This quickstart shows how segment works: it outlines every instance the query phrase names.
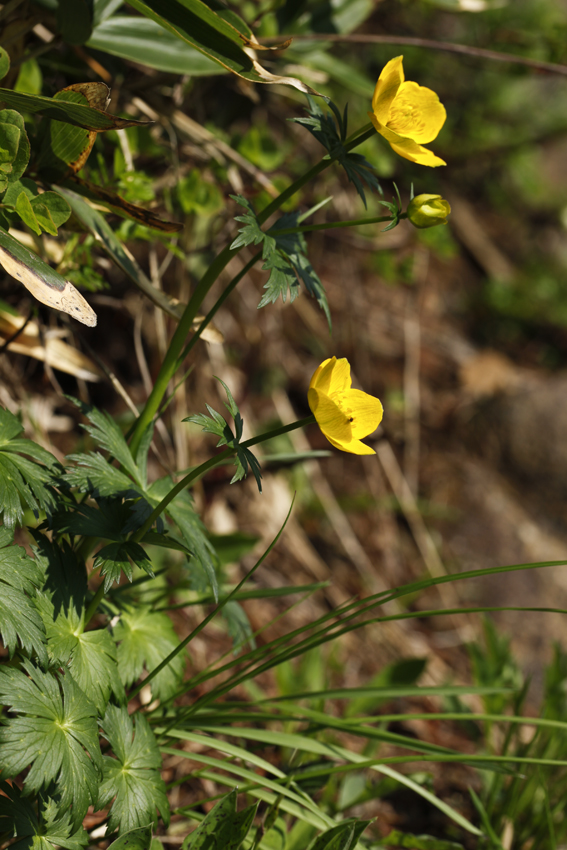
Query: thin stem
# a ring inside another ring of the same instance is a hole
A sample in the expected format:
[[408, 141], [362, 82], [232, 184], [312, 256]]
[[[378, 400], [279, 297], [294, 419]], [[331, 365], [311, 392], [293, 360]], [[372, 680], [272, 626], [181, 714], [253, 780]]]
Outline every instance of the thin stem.
[[[132, 454], [135, 456], [144, 432], [155, 416], [167, 391], [167, 387], [179, 365], [180, 356], [194, 320], [205, 297], [216, 280], [231, 259], [239, 252], [241, 248], [232, 249], [227, 245], [213, 261], [199, 282], [184, 311], [173, 336], [151, 393], [133, 431], [130, 446]], [[342, 151], [337, 151], [335, 156], [326, 155], [323, 159], [285, 190], [256, 217], [261, 225], [301, 188], [335, 161]], [[375, 132], [374, 128], [370, 128], [343, 146], [342, 150], [348, 152], [372, 136]]]
[[[330, 229], [359, 226], [392, 221], [392, 216], [382, 216], [380, 217], [374, 217], [336, 222], [329, 222], [318, 224], [314, 224], [290, 228], [280, 229], [269, 231], [273, 235], [278, 236]], [[403, 213], [397, 219], [407, 218], [407, 214]]]
[[179, 358], [180, 361], [184, 360], [200, 337], [205, 329], [210, 323], [220, 308], [224, 303], [228, 297], [234, 290], [240, 281], [263, 255], [259, 250], [230, 282], [199, 326], [181, 354]]
[[[195, 468], [176, 484], [157, 506], [139, 530], [132, 536], [131, 540], [137, 542], [142, 539], [146, 533], [172, 500], [184, 489], [212, 469], [221, 464], [236, 453], [236, 449], [229, 446], [217, 455]], [[311, 415], [293, 423], [277, 428], [241, 443], [240, 447], [247, 448], [315, 422], [315, 417]]]
[[86, 627], [95, 614], [98, 608], [98, 607], [104, 596], [104, 581], [102, 581], [85, 613], [85, 617], [84, 622]]

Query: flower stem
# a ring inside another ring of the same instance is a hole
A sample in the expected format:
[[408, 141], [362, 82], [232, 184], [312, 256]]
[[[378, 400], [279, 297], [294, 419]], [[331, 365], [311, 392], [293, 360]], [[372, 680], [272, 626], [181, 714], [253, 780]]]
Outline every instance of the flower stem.
[[[213, 261], [197, 285], [180, 319], [169, 346], [153, 388], [139, 417], [134, 428], [130, 444], [131, 453], [135, 456], [144, 433], [156, 414], [167, 391], [167, 386], [178, 368], [180, 357], [193, 322], [206, 295], [232, 257], [239, 252], [241, 248], [231, 249], [228, 244]], [[347, 152], [368, 139], [376, 132], [372, 126], [361, 131], [332, 157], [328, 154], [316, 165], [299, 178], [270, 203], [257, 217], [259, 224], [263, 223], [303, 186], [332, 164], [339, 156], [343, 150]]]
[[98, 607], [104, 596], [104, 586], [106, 582], [102, 581], [88, 607], [85, 613], [84, 619], [84, 623], [85, 627], [86, 627], [97, 611]]
[[[292, 228], [278, 229], [270, 231], [272, 235], [278, 236], [291, 234], [330, 229], [359, 226], [384, 222], [388, 222], [393, 220], [393, 216], [382, 216], [378, 217], [372, 217], [354, 220], [348, 220], [337, 222], [327, 222], [319, 224], [313, 224], [304, 226], [300, 226]], [[401, 214], [398, 218], [405, 218], [407, 214]]]
[[[217, 455], [192, 470], [174, 486], [170, 492], [164, 497], [138, 531], [132, 535], [131, 540], [135, 542], [140, 541], [156, 520], [160, 516], [170, 503], [180, 492], [212, 469], [224, 463], [224, 461], [236, 454], [236, 449], [228, 447]], [[294, 430], [304, 427], [315, 422], [315, 418], [312, 414], [303, 419], [284, 425], [241, 443], [241, 447], [248, 448]]]

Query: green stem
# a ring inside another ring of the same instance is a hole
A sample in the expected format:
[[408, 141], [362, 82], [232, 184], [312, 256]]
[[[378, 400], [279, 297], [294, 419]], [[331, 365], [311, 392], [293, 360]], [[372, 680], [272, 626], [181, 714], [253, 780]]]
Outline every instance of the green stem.
[[258, 251], [251, 259], [230, 282], [199, 326], [181, 354], [179, 358], [180, 361], [184, 360], [200, 337], [205, 329], [210, 323], [220, 308], [241, 280], [262, 256], [262, 252]]
[[[151, 393], [133, 431], [130, 446], [133, 456], [135, 456], [143, 435], [159, 409], [161, 402], [167, 391], [167, 387], [179, 365], [179, 359], [194, 320], [206, 295], [231, 258], [239, 252], [241, 248], [232, 249], [227, 245], [213, 261], [199, 282], [184, 311], [173, 336]], [[335, 156], [326, 155], [323, 159], [285, 190], [257, 216], [259, 224], [263, 223], [303, 186], [332, 164], [343, 150], [348, 152], [372, 136], [376, 131], [371, 127], [345, 144]]]
[[[223, 464], [225, 460], [237, 453], [233, 447], [227, 447], [217, 455], [192, 470], [174, 486], [170, 492], [164, 497], [138, 531], [132, 535], [131, 540], [137, 542], [141, 540], [156, 520], [163, 512], [171, 501], [184, 489], [215, 467]], [[248, 448], [296, 429], [301, 428], [316, 421], [312, 414], [303, 419], [277, 428], [241, 443], [241, 447]]]
[[[349, 220], [338, 222], [330, 222], [300, 226], [292, 228], [276, 229], [267, 232], [278, 237], [284, 235], [347, 227], [361, 226], [365, 225], [393, 221], [392, 216], [381, 216], [379, 217], [373, 217], [354, 220]], [[402, 219], [408, 216], [404, 213], [397, 218]]]
[[105, 582], [102, 581], [85, 613], [84, 623], [85, 627], [86, 627], [97, 611], [98, 607], [104, 596], [104, 586]]

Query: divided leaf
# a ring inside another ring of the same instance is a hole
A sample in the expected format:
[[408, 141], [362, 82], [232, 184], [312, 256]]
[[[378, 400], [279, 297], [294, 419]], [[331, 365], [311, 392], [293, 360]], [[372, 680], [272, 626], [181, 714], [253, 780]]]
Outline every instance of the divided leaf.
[[363, 186], [363, 182], [372, 190], [382, 194], [382, 189], [371, 164], [360, 154], [347, 152], [343, 146], [347, 136], [348, 111], [346, 106], [342, 116], [337, 106], [331, 101], [326, 99], [333, 113], [334, 118], [328, 113], [324, 113], [318, 102], [308, 95], [308, 117], [288, 119], [304, 126], [326, 149], [331, 157], [337, 161], [344, 169], [349, 179], [354, 185], [366, 208], [366, 199]]
[[[120, 619], [113, 631], [113, 636], [118, 645], [118, 671], [123, 684], [127, 688], [140, 678], [145, 669], [149, 672], [159, 665], [179, 644], [179, 640], [167, 615], [161, 612], [153, 612], [147, 608], [137, 607], [122, 612]], [[181, 651], [150, 683], [153, 698], [167, 699], [175, 693], [182, 679], [185, 663], [185, 651]]]
[[118, 673], [116, 645], [106, 628], [84, 632], [84, 614], [80, 616], [73, 607], [67, 613], [61, 612], [55, 617], [53, 605], [47, 595], [39, 599], [39, 606], [46, 630], [50, 659], [58, 666], [67, 666], [73, 678], [83, 692], [94, 704], [99, 714], [103, 715], [112, 693], [119, 702], [125, 702], [125, 692]]
[[100, 549], [94, 563], [95, 568], [101, 567], [101, 575], [105, 576], [104, 589], [106, 593], [114, 582], [118, 582], [123, 571], [131, 582], [133, 575], [132, 562], [153, 578], [154, 574], [151, 564], [146, 552], [139, 543], [129, 540], [119, 542], [113, 542]]
[[106, 808], [113, 799], [108, 826], [108, 833], [119, 828], [121, 833], [139, 827], [145, 827], [151, 822], [156, 820], [158, 810], [165, 823], [169, 824], [169, 806], [165, 790], [165, 785], [160, 775], [161, 757], [154, 735], [143, 715], [138, 714], [134, 726], [126, 708], [118, 708], [109, 704], [103, 723], [104, 734], [109, 742], [116, 757], [104, 756], [104, 776], [99, 792], [97, 808]]
[[36, 562], [30, 558], [22, 547], [13, 544], [13, 532], [5, 527], [0, 527], [0, 632], [4, 645], [12, 657], [19, 643], [28, 653], [35, 652], [44, 664], [47, 660], [45, 641], [45, 631], [40, 617], [31, 599], [43, 581], [42, 571]]
[[76, 827], [81, 823], [89, 805], [95, 804], [102, 762], [98, 739], [95, 708], [70, 677], [42, 671], [25, 660], [22, 665], [27, 674], [18, 669], [7, 667], [0, 668], [0, 701], [19, 716], [9, 718], [0, 730], [0, 769], [6, 777], [14, 777], [31, 764], [24, 786], [28, 792], [37, 792], [55, 783], [62, 810], [72, 805], [71, 822]]
[[34, 806], [29, 799], [25, 798], [19, 788], [6, 782], [0, 782], [0, 789], [7, 796], [0, 796], [0, 832], [19, 839], [13, 846], [20, 850], [54, 850], [57, 846], [69, 850], [80, 850], [89, 843], [88, 835], [82, 826], [75, 827], [71, 822], [70, 812], [62, 809], [50, 798], [44, 803], [41, 814], [41, 822], [37, 817]]
[[318, 301], [319, 305], [324, 311], [330, 326], [330, 313], [323, 285], [314, 270], [306, 255], [307, 246], [303, 234], [286, 234], [278, 235], [278, 230], [298, 227], [299, 213], [286, 214], [273, 226], [267, 232], [262, 230], [250, 202], [242, 196], [230, 196], [247, 210], [245, 214], [235, 218], [246, 225], [238, 231], [240, 235], [230, 244], [232, 249], [252, 244], [257, 245], [262, 243], [263, 270], [270, 272], [268, 280], [264, 286], [265, 292], [258, 306], [260, 308], [275, 302], [281, 297], [284, 304], [288, 296], [292, 303], [300, 293], [300, 281], [304, 284], [308, 292]]

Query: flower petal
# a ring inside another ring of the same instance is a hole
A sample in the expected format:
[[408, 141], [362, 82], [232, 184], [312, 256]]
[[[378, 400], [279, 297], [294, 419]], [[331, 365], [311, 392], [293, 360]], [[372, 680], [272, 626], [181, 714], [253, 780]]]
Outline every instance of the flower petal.
[[335, 392], [349, 389], [351, 385], [350, 370], [350, 365], [346, 359], [333, 357], [324, 361], [318, 368], [312, 376], [310, 384], [310, 388], [317, 389], [326, 394], [330, 395]]
[[446, 119], [446, 110], [440, 102], [437, 94], [429, 88], [423, 87], [414, 82], [404, 82], [400, 86], [394, 100], [391, 105], [388, 120], [384, 122], [392, 130], [398, 134], [409, 138], [418, 143], [429, 143], [437, 137]]
[[348, 417], [344, 414], [336, 403], [325, 393], [316, 388], [310, 388], [308, 392], [308, 400], [309, 406], [321, 430], [327, 439], [336, 441], [341, 443], [350, 441], [352, 437], [352, 428]]
[[327, 437], [330, 443], [336, 448], [340, 450], [358, 455], [369, 455], [376, 454], [375, 450], [358, 440], [342, 441], [340, 442]]
[[383, 415], [383, 408], [381, 402], [376, 398], [360, 390], [350, 389], [340, 395], [337, 399], [343, 412], [351, 421], [352, 435], [353, 439], [358, 440], [374, 432], [381, 422]]
[[383, 124], [387, 123], [391, 105], [400, 87], [404, 81], [404, 74], [402, 62], [404, 56], [398, 56], [388, 62], [382, 71], [376, 85], [372, 101], [372, 109], [378, 121]]
[[402, 138], [401, 143], [395, 143], [389, 142], [395, 153], [405, 158], [418, 164], [430, 167], [435, 167], [447, 164], [445, 161], [438, 157], [431, 151], [426, 148], [417, 145], [410, 140], [403, 140]]

